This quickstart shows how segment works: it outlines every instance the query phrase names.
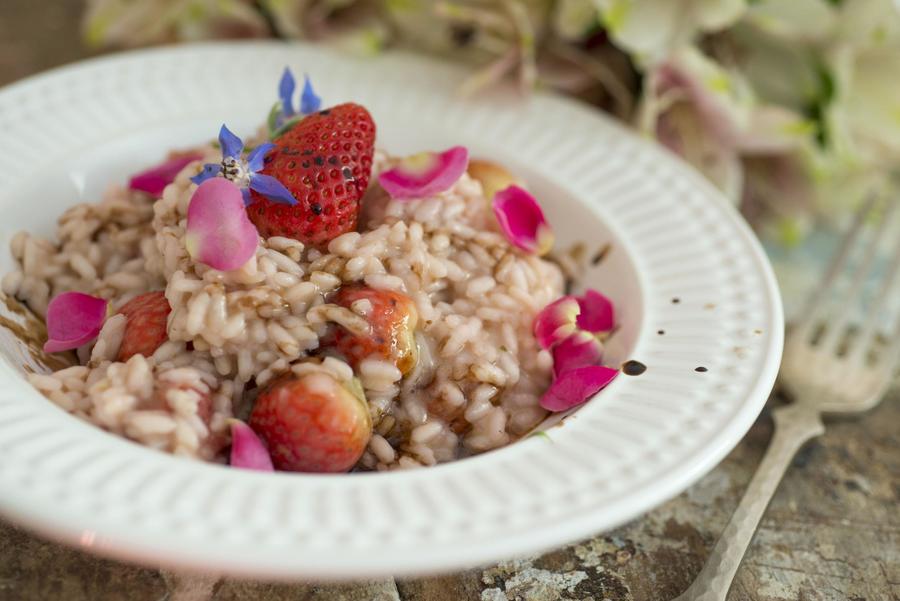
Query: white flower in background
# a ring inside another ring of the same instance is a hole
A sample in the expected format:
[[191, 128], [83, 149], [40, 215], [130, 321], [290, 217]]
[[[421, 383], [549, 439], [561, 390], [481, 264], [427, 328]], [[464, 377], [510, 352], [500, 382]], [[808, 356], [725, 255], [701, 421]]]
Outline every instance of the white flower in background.
[[523, 91], [531, 91], [537, 80], [536, 49], [538, 41], [544, 38], [544, 32], [552, 12], [553, 0], [498, 0], [489, 2], [466, 0], [387, 0], [384, 8], [399, 43], [441, 54], [481, 66], [462, 86], [462, 94], [471, 94], [513, 74]]
[[837, 39], [827, 55], [829, 65], [834, 78], [835, 96], [827, 111], [827, 126], [835, 152], [840, 159], [866, 166], [895, 168], [900, 162], [900, 13], [889, 0], [847, 0], [841, 9], [841, 26]]
[[667, 58], [675, 51], [693, 42], [700, 34], [719, 31], [737, 22], [747, 9], [746, 0], [594, 0], [600, 11], [601, 19], [609, 35], [641, 65], [648, 66]]
[[694, 166], [715, 185], [722, 190], [733, 204], [737, 205], [740, 201], [743, 182], [743, 172], [739, 155], [733, 147], [722, 145], [710, 123], [704, 121], [704, 115], [698, 111], [697, 107], [686, 102], [674, 104], [661, 115], [656, 123], [655, 134], [660, 142]]
[[818, 111], [815, 107], [828, 101], [832, 83], [823, 58], [815, 44], [806, 44], [789, 37], [782, 37], [757, 24], [748, 14], [747, 19], [720, 36], [713, 46], [713, 51], [727, 61], [728, 66], [742, 74], [761, 101], [781, 105], [795, 111], [812, 113]]
[[835, 152], [849, 160], [873, 165], [888, 166], [900, 166], [900, 51], [895, 49], [856, 51], [849, 46], [834, 51], [831, 62], [835, 78], [835, 97], [827, 112], [827, 124]]
[[742, 79], [731, 73], [693, 46], [682, 49], [651, 68], [645, 75], [647, 82], [647, 96], [641, 110], [640, 123], [642, 131], [651, 131], [657, 118], [678, 103], [688, 102], [704, 115], [704, 121], [721, 141], [730, 142], [734, 137], [734, 131], [748, 122], [751, 103], [751, 91]]
[[739, 132], [736, 142], [737, 147], [744, 155], [767, 155], [794, 151], [800, 149], [807, 150], [813, 143], [813, 138], [817, 133], [816, 124], [804, 115], [786, 107], [773, 104], [758, 104], [753, 108], [746, 128]]
[[553, 28], [562, 39], [573, 41], [579, 41], [600, 26], [600, 16], [597, 5], [591, 0], [557, 0], [553, 19]]
[[[762, 99], [805, 113], [817, 139], [817, 145], [801, 146], [795, 154], [772, 154], [743, 160], [747, 172], [744, 201], [749, 218], [754, 219], [754, 211], [764, 207], [769, 216], [756, 222], [769, 224], [769, 235], [789, 244], [803, 238], [797, 228], [798, 216], [808, 221], [814, 213], [838, 220], [864, 197], [881, 187], [885, 168], [895, 168], [900, 162], [900, 79], [886, 74], [900, 73], [900, 17], [889, 0], [845, 0], [839, 8], [828, 8], [836, 15], [826, 36], [821, 21], [808, 28], [814, 9], [804, 17], [795, 11], [793, 21], [786, 18], [785, 3], [763, 2], [753, 5], [744, 24], [730, 30], [727, 36], [735, 46], [736, 65]], [[779, 20], [759, 20], [756, 10], [757, 6], [780, 6]]]
[[800, 240], [814, 214], [838, 218], [878, 186], [884, 167], [900, 164], [900, 80], [885, 73], [900, 73], [899, 19], [889, 0], [844, 0], [840, 5], [822, 0], [756, 0], [740, 22], [715, 41], [712, 49], [745, 77], [760, 101], [797, 113], [799, 120], [775, 121], [766, 128], [751, 127], [747, 133], [769, 130], [763, 137], [767, 145], [777, 140], [770, 134], [795, 132], [795, 146], [763, 148], [743, 143], [745, 178], [743, 209], [752, 221], [767, 224], [767, 236], [789, 244]]
[[271, 20], [278, 35], [287, 39], [305, 38], [316, 40], [326, 40], [335, 47], [343, 51], [360, 56], [370, 56], [382, 51], [389, 42], [392, 33], [382, 17], [380, 3], [360, 0], [256, 0]]
[[665, 145], [699, 169], [736, 203], [740, 202], [743, 186], [742, 154], [769, 154], [787, 152], [808, 144], [813, 130], [805, 118], [787, 108], [774, 105], [761, 105], [747, 81], [740, 73], [727, 69], [693, 47], [684, 47], [669, 59], [652, 68], [646, 75], [648, 83], [639, 113], [640, 128], [644, 133], [655, 136]]
[[93, 47], [108, 46], [132, 47], [163, 42], [217, 38], [260, 37], [270, 35], [270, 30], [264, 18], [256, 9], [252, 0], [89, 0], [83, 23], [83, 29], [86, 42]]
[[840, 4], [839, 23], [836, 33], [839, 42], [851, 45], [859, 49], [892, 47], [896, 49], [900, 47], [900, 3], [895, 0], [842, 0]]
[[780, 37], [793, 43], [824, 40], [833, 34], [839, 22], [839, 15], [835, 3], [828, 0], [754, 0], [749, 6], [745, 17], [745, 21], [772, 35]]

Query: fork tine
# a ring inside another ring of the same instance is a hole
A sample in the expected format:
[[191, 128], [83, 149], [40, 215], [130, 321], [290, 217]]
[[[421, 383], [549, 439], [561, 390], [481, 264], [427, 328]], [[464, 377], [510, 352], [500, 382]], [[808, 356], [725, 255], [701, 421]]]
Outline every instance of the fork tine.
[[864, 202], [857, 212], [850, 228], [845, 235], [826, 272], [820, 283], [808, 298], [803, 311], [796, 326], [796, 335], [805, 340], [810, 337], [810, 333], [821, 312], [822, 301], [838, 276], [844, 269], [854, 244], [868, 216], [872, 211], [877, 200], [877, 195], [871, 195]]
[[821, 342], [821, 348], [828, 353], [834, 351], [843, 338], [852, 317], [852, 309], [861, 304], [860, 300], [866, 283], [878, 256], [878, 251], [882, 237], [892, 221], [898, 203], [890, 202], [875, 232], [866, 244], [863, 260], [854, 272], [849, 289], [844, 293], [837, 306], [844, 308], [838, 315], [836, 320], [826, 325], [825, 337]]
[[900, 365], [900, 322], [899, 320], [891, 343], [883, 354], [879, 362], [882, 368], [889, 371], [888, 376], [893, 383], [894, 373]]
[[862, 327], [852, 350], [849, 354], [852, 360], [862, 360], [868, 352], [876, 334], [877, 327], [880, 322], [881, 314], [887, 306], [897, 278], [898, 272], [900, 272], [900, 238], [898, 238], [887, 271], [871, 308]]
[[877, 375], [869, 382], [872, 386], [867, 398], [834, 402], [821, 405], [823, 411], [853, 412], [868, 411], [879, 403], [887, 391], [891, 387], [900, 366], [900, 322], [897, 323], [891, 344], [883, 351], [879, 352], [878, 358], [872, 367]]

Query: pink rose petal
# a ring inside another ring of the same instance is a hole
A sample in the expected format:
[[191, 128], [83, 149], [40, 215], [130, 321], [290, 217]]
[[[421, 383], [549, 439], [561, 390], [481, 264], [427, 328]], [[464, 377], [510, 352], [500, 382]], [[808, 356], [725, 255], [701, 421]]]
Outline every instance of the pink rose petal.
[[261, 471], [275, 471], [269, 452], [254, 431], [245, 423], [236, 419], [230, 420], [232, 440], [230, 458], [230, 463], [232, 467]]
[[161, 196], [165, 187], [172, 182], [180, 171], [191, 162], [201, 159], [203, 155], [196, 153], [190, 154], [173, 158], [142, 172], [134, 175], [129, 182], [129, 189], [143, 191], [155, 197]]
[[533, 325], [534, 334], [541, 348], [549, 349], [579, 330], [584, 330], [593, 334], [611, 331], [614, 326], [614, 310], [612, 302], [604, 295], [590, 288], [583, 296], [566, 295], [548, 305], [536, 315]]
[[550, 251], [554, 242], [554, 235], [544, 215], [540, 206], [532, 195], [522, 188], [516, 185], [512, 185], [494, 194], [493, 203], [494, 212], [501, 229], [511, 244], [529, 253], [541, 256]]
[[586, 401], [611, 382], [619, 374], [617, 370], [603, 366], [587, 366], [569, 370], [559, 376], [551, 385], [541, 398], [540, 405], [547, 410], [555, 412], [565, 411]]
[[65, 292], [54, 297], [48, 305], [46, 317], [46, 323], [48, 334], [48, 339], [43, 348], [44, 352], [53, 353], [77, 348], [93, 340], [98, 336], [107, 315], [108, 300], [77, 292]]
[[593, 289], [588, 289], [583, 296], [577, 298], [580, 308], [580, 314], [578, 315], [576, 325], [581, 329], [594, 333], [606, 332], [614, 329], [614, 310], [612, 302], [604, 295]]
[[576, 321], [580, 311], [580, 307], [577, 298], [572, 296], [565, 296], [550, 304], [540, 311], [535, 318], [533, 325], [534, 334], [541, 348], [548, 349], [576, 332]]
[[248, 218], [240, 189], [232, 182], [224, 178], [216, 177], [207, 180], [200, 184], [191, 198], [187, 213], [187, 228], [185, 240], [186, 247], [191, 257], [215, 269], [226, 271], [237, 269], [246, 264], [256, 251], [259, 239], [258, 232]]
[[392, 198], [400, 200], [430, 196], [447, 190], [462, 176], [468, 165], [468, 152], [465, 147], [455, 146], [441, 153], [423, 152], [403, 159], [398, 166], [383, 172], [379, 175], [379, 182]]
[[571, 370], [587, 366], [598, 365], [602, 358], [603, 346], [594, 335], [583, 330], [579, 330], [554, 346], [552, 350], [554, 374], [556, 378]]

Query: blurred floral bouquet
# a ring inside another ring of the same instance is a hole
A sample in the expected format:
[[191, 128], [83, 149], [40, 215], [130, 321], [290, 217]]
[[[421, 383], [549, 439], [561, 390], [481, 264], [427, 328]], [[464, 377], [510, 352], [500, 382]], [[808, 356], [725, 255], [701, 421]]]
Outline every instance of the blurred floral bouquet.
[[223, 37], [279, 37], [327, 41], [355, 53], [372, 54], [388, 47], [404, 47], [443, 55], [471, 65], [472, 74], [462, 90], [468, 94], [504, 79], [514, 80], [526, 91], [539, 86], [559, 89], [593, 103], [655, 138], [694, 165], [722, 190], [767, 237], [789, 245], [801, 239], [815, 218], [839, 218], [865, 194], [878, 189], [900, 161], [900, 10], [889, 0], [214, 0], [89, 0], [83, 28], [88, 43], [97, 47], [117, 47]]

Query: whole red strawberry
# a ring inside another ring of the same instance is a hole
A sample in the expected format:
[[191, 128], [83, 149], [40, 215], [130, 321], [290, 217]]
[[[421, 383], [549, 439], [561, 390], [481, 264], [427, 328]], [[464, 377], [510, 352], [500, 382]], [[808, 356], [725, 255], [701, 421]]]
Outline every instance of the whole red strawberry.
[[298, 203], [293, 206], [269, 200], [254, 192], [247, 214], [263, 237], [280, 236], [294, 238], [310, 246], [323, 247], [332, 239], [356, 228], [361, 199], [370, 179], [376, 127], [368, 111], [360, 105], [347, 103], [306, 116], [291, 129], [274, 140], [276, 147], [267, 155], [262, 173], [276, 178], [291, 192]]
[[126, 361], [134, 355], [139, 354], [149, 357], [168, 339], [167, 330], [167, 319], [171, 309], [163, 291], [154, 291], [137, 296], [122, 307], [119, 312], [126, 316], [126, 324], [123, 339], [119, 350], [118, 361]]
[[265, 441], [276, 469], [287, 471], [310, 472], [345, 472], [352, 468], [365, 450], [372, 432], [372, 424], [368, 408], [359, 391], [355, 393], [327, 373], [313, 373], [298, 377], [289, 377], [277, 380], [262, 391], [257, 398], [248, 423], [256, 434]]

